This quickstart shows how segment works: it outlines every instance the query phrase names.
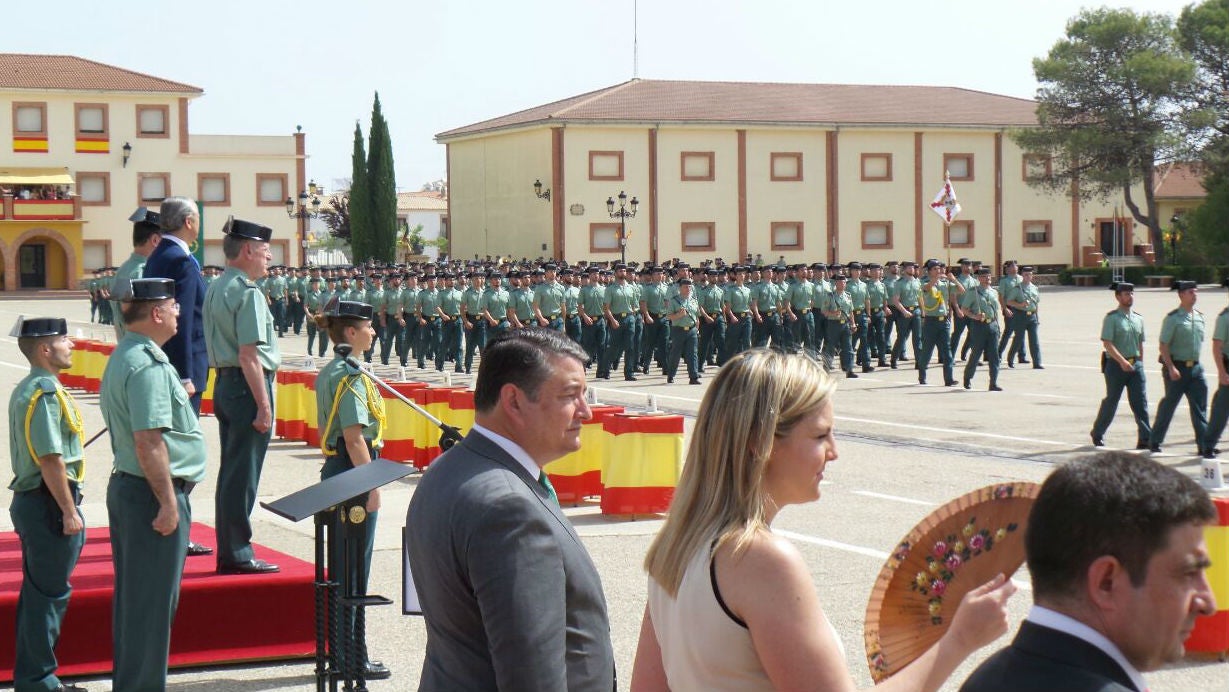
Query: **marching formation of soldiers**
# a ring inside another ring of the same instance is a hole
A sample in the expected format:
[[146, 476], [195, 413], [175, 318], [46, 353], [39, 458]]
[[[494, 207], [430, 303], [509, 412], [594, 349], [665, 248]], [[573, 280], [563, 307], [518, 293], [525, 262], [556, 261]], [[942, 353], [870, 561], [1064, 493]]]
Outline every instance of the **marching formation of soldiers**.
[[[719, 366], [741, 351], [757, 345], [811, 353], [850, 378], [913, 360], [920, 384], [926, 384], [931, 359], [937, 357], [947, 386], [956, 386], [955, 362], [964, 360], [963, 385], [969, 389], [980, 362], [989, 365], [989, 389], [997, 392], [1000, 360], [1042, 368], [1037, 332], [1040, 292], [1032, 280], [1033, 268], [1007, 261], [997, 286], [991, 284], [991, 270], [963, 257], [951, 270], [940, 260], [877, 263], [740, 265], [707, 262], [694, 268], [679, 260], [663, 265], [628, 263], [481, 262], [378, 266], [270, 267], [268, 275], [256, 282], [270, 309], [277, 336], [306, 333], [309, 354], [324, 357], [329, 346], [328, 336], [314, 321], [332, 298], [371, 304], [376, 336], [364, 360], [443, 371], [449, 364], [457, 373], [470, 373], [487, 339], [504, 331], [533, 325], [559, 329], [584, 347], [597, 378], [606, 379], [619, 369], [630, 382], [656, 368], [672, 383], [682, 361], [691, 384], [698, 384], [707, 367]], [[102, 269], [95, 292], [105, 300], [107, 272]], [[222, 270], [209, 264], [201, 270], [207, 284]]]

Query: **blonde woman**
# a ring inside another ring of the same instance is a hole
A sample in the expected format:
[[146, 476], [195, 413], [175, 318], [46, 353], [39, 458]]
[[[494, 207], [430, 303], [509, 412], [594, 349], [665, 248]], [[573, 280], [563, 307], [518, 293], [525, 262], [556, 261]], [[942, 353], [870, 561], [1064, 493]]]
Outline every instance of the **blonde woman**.
[[[648, 552], [649, 593], [631, 683], [632, 692], [667, 690], [854, 690], [837, 633], [827, 619], [801, 554], [789, 541], [771, 532], [772, 521], [783, 506], [818, 500], [825, 466], [837, 458], [832, 397], [836, 385], [811, 357], [758, 349], [738, 355], [721, 369], [701, 404], [685, 466], [668, 518]], [[916, 661], [879, 686], [885, 690], [936, 690], [968, 655], [1007, 632], [1006, 603], [1015, 588], [1001, 575], [966, 595], [944, 637]]]

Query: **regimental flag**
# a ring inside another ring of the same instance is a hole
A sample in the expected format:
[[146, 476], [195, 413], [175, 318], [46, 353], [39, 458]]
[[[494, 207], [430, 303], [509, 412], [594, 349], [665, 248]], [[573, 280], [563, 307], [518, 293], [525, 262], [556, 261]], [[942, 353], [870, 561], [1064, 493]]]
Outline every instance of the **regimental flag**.
[[962, 209], [957, 200], [956, 194], [950, 180], [950, 173], [945, 173], [944, 185], [934, 198], [930, 206], [931, 210], [940, 216], [946, 225], [950, 225], [960, 213]]

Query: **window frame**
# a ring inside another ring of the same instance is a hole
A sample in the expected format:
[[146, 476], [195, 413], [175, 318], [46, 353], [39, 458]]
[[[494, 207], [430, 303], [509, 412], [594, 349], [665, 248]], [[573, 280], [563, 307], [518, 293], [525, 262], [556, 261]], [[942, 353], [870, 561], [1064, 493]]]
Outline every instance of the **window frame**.
[[[893, 222], [889, 220], [872, 220], [870, 221], [862, 221], [860, 227], [860, 241], [861, 249], [866, 250], [889, 250], [894, 249], [894, 235]], [[872, 226], [882, 226], [886, 227], [886, 243], [882, 244], [869, 244], [866, 240], [866, 235], [867, 229]]]
[[[769, 226], [770, 234], [770, 246], [772, 251], [801, 251], [805, 250], [805, 226], [804, 221], [772, 221]], [[777, 228], [787, 226], [792, 226], [797, 228], [797, 243], [794, 245], [786, 245], [778, 244], [776, 234]]]
[[[165, 104], [161, 105], [157, 104], [139, 104], [135, 105], [136, 127], [135, 137], [139, 138], [147, 138], [168, 139], [171, 137], [170, 106]], [[142, 113], [147, 110], [157, 110], [163, 112], [164, 130], [162, 133], [153, 133], [143, 131], [141, 127], [141, 119]]]
[[[75, 185], [77, 194], [81, 199], [81, 206], [109, 206], [111, 202], [110, 171], [77, 171], [75, 175]], [[81, 180], [84, 178], [97, 178], [102, 180], [103, 184], [103, 199], [100, 201], [88, 201], [80, 194], [81, 188]]]
[[[620, 224], [609, 222], [591, 222], [589, 225], [589, 244], [591, 253], [620, 253], [621, 249], [619, 242], [619, 238]], [[596, 246], [594, 240], [597, 230], [613, 230], [615, 237], [615, 243], [613, 247], [609, 248]]]
[[[715, 180], [715, 151], [680, 151], [680, 181], [689, 182], [710, 182]], [[708, 172], [706, 176], [689, 176], [687, 173], [687, 158], [703, 158], [707, 160]]]
[[[893, 154], [886, 152], [870, 152], [861, 154], [860, 163], [860, 178], [862, 182], [889, 182], [893, 180]], [[868, 159], [881, 158], [886, 159], [886, 174], [883, 176], [868, 176], [866, 170], [866, 164]]]
[[[137, 174], [137, 200], [139, 205], [144, 206], [152, 202], [160, 202], [168, 197], [173, 196], [171, 188], [171, 174], [168, 172], [141, 172]], [[161, 178], [164, 182], [164, 187], [165, 197], [158, 199], [151, 198], [147, 199], [143, 197], [143, 184], [146, 179]]]
[[[625, 178], [625, 161], [624, 156], [625, 152], [621, 150], [589, 150], [588, 155], [588, 179], [591, 181], [623, 181]], [[595, 159], [610, 156], [616, 157], [618, 162], [618, 171], [617, 175], [611, 176], [605, 176], [595, 175], [594, 168]]]
[[[255, 195], [256, 205], [260, 207], [285, 207], [285, 200], [291, 196], [289, 185], [289, 175], [285, 173], [257, 173], [255, 179]], [[261, 193], [264, 180], [279, 180], [282, 187], [282, 192], [281, 199], [275, 202], [262, 200]]]
[[[230, 172], [197, 172], [197, 199], [202, 206], [231, 206]], [[219, 179], [223, 180], [224, 198], [220, 201], [207, 201], [203, 193], [203, 188], [204, 184], [207, 179]]]
[[[975, 245], [975, 226], [974, 221], [970, 220], [959, 219], [944, 225], [944, 235], [946, 247], [951, 248], [973, 248]], [[966, 243], [952, 243], [951, 232], [951, 226], [958, 226], [967, 227], [968, 238]]]
[[[1053, 222], [1050, 220], [1036, 219], [1026, 219], [1022, 221], [1022, 243], [1023, 247], [1053, 247]], [[1039, 242], [1029, 241], [1028, 236], [1029, 225], [1041, 224], [1045, 226], [1046, 232], [1046, 242]]]
[[[716, 221], [685, 221], [680, 223], [680, 247], [682, 252], [714, 252], [716, 248]], [[688, 230], [693, 228], [705, 228], [708, 233], [708, 243], [705, 245], [687, 245], [687, 234]]]
[[943, 153], [944, 172], [950, 174], [950, 162], [955, 159], [967, 159], [966, 176], [951, 176], [949, 180], [956, 181], [975, 181], [975, 158], [973, 153]]
[[[804, 161], [803, 152], [770, 152], [769, 170], [771, 182], [800, 182], [804, 180], [804, 170], [803, 165]], [[778, 176], [776, 173], [776, 161], [779, 159], [786, 159], [791, 158], [796, 161], [796, 176]]]
[[[76, 139], [102, 140], [110, 141], [109, 103], [74, 103], [74, 135]], [[100, 109], [102, 114], [102, 132], [81, 130], [81, 112], [87, 109]]]
[[[13, 137], [48, 138], [47, 106], [47, 102], [19, 101], [15, 101], [12, 105], [12, 133]], [[42, 127], [40, 131], [22, 131], [18, 129], [18, 111], [24, 108], [38, 108], [41, 112], [41, 123]]]

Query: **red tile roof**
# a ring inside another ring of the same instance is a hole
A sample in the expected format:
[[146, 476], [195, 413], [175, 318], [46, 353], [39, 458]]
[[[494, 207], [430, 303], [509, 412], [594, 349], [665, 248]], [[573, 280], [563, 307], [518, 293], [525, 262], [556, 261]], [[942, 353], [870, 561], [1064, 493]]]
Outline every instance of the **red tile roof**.
[[1155, 196], [1159, 199], [1176, 199], [1205, 198], [1207, 193], [1202, 184], [1203, 174], [1197, 167], [1191, 164], [1178, 163], [1165, 167], [1157, 167], [1155, 182]]
[[203, 90], [197, 87], [69, 55], [43, 55], [0, 53], [0, 88], [70, 91], [85, 90], [93, 91], [160, 92], [194, 94], [202, 94]]
[[556, 122], [618, 123], [629, 122], [717, 123], [781, 125], [923, 125], [1013, 127], [1036, 125], [1035, 101], [953, 87], [756, 83], [649, 80], [634, 79], [621, 84], [440, 133], [437, 140], [520, 126]]

